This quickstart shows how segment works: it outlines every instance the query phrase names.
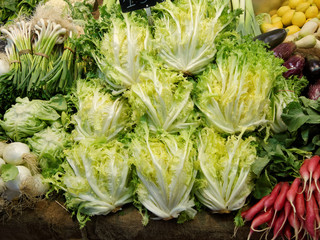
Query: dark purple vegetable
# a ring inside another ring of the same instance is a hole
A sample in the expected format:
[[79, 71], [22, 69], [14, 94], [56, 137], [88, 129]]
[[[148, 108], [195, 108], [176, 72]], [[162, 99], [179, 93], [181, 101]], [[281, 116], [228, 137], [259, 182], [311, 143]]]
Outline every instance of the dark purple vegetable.
[[277, 47], [276, 46], [273, 50], [275, 56], [279, 58], [281, 58], [286, 61], [287, 60], [291, 57], [293, 53], [296, 48], [296, 47], [295, 43], [291, 42], [280, 43]]
[[262, 41], [267, 44], [268, 44], [269, 48], [272, 49], [279, 45], [279, 44], [283, 42], [287, 35], [287, 31], [286, 30], [281, 28], [282, 29], [277, 29], [261, 34], [254, 37], [253, 40], [258, 40]]
[[283, 66], [284, 66], [289, 70], [282, 74], [286, 78], [288, 78], [293, 75], [302, 76], [305, 63], [305, 58], [299, 54], [294, 54], [296, 55], [292, 55], [288, 60], [284, 62]]
[[311, 84], [315, 83], [316, 80], [320, 79], [320, 59], [316, 56], [308, 55], [305, 59], [305, 65], [303, 71], [303, 73]]
[[310, 84], [308, 90], [308, 98], [313, 100], [317, 100], [320, 96], [320, 79], [318, 80], [313, 84]]

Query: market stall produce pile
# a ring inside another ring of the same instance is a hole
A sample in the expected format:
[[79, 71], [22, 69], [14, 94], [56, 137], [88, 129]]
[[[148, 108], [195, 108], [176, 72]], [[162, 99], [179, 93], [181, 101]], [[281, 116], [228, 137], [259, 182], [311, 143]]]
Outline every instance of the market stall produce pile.
[[[66, 207], [76, 215], [81, 227], [93, 216], [118, 212], [125, 204], [132, 204], [143, 214], [143, 224], [148, 224], [149, 218], [166, 220], [177, 218], [180, 223], [194, 218], [199, 210], [206, 209], [215, 213], [238, 213], [235, 224], [242, 225], [240, 213], [263, 197], [271, 195], [275, 186], [287, 185], [299, 176], [299, 170], [304, 160], [320, 154], [320, 98], [306, 94], [306, 89], [310, 89], [309, 77], [300, 66], [297, 70], [290, 69], [292, 64], [301, 64], [301, 61], [291, 59], [300, 49], [296, 42], [289, 46], [278, 45], [278, 49], [270, 49], [270, 42], [252, 38], [260, 33], [255, 19], [248, 16], [254, 14], [249, 1], [243, 12], [241, 2], [221, 0], [168, 0], [152, 7], [152, 22], [143, 9], [123, 14], [118, 1], [106, 1], [99, 7], [100, 19], [92, 18], [92, 5], [87, 3], [52, 0], [38, 5], [31, 17], [18, 19], [1, 27], [1, 32], [7, 43], [0, 60], [8, 65], [0, 74], [1, 135], [6, 149], [16, 143], [23, 144], [32, 158], [25, 155], [18, 161], [4, 160], [0, 169], [2, 198], [7, 202], [23, 196], [36, 201], [45, 196], [49, 198], [57, 194], [63, 195]], [[279, 45], [287, 35], [269, 32], [267, 37], [280, 38]], [[29, 191], [26, 178], [41, 189]], [[265, 208], [260, 213], [276, 216], [276, 211]], [[315, 233], [308, 226], [305, 233], [316, 239]], [[23, 171], [28, 173], [28, 177], [21, 177]], [[277, 214], [285, 215], [280, 207]], [[304, 63], [305, 55], [301, 55]]]

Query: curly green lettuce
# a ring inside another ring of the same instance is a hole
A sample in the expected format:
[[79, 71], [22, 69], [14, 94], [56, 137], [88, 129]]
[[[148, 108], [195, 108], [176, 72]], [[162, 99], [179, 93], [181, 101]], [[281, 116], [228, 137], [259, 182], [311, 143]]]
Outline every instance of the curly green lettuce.
[[242, 40], [239, 38], [231, 38], [224, 41], [220, 49], [217, 54], [215, 64], [209, 65], [205, 71], [197, 77], [197, 84], [194, 93], [194, 99], [195, 103], [205, 117], [208, 126], [215, 128], [217, 131], [232, 134], [247, 131], [252, 131], [258, 127], [265, 127], [269, 121], [267, 117], [270, 105], [270, 94], [275, 82], [281, 77], [284, 70], [281, 65], [282, 60], [274, 57], [272, 52], [266, 50], [261, 42], [252, 40], [248, 38]]
[[196, 152], [191, 137], [190, 132], [185, 130], [176, 135], [170, 134], [163, 134], [159, 136], [155, 136], [149, 135], [148, 127], [145, 126], [137, 129], [135, 137], [133, 137], [131, 147], [133, 153], [132, 157], [132, 161], [136, 169], [137, 175], [139, 180], [137, 184], [137, 188], [136, 192], [140, 203], [156, 216], [155, 219], [165, 219], [178, 218], [183, 212], [191, 218], [195, 217], [196, 211], [193, 207], [195, 204], [190, 194], [194, 183], [197, 171], [194, 166], [195, 154]]

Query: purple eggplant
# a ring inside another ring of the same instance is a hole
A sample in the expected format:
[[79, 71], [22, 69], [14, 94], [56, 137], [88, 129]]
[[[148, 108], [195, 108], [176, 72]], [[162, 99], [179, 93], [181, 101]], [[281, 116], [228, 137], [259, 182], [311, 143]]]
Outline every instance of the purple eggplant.
[[296, 55], [292, 55], [288, 60], [284, 62], [283, 66], [285, 66], [288, 70], [282, 75], [286, 78], [288, 78], [291, 76], [296, 75], [300, 77], [303, 73], [303, 69], [305, 64], [305, 59], [302, 55], [298, 54], [294, 54]]
[[315, 100], [319, 99], [320, 95], [320, 79], [318, 79], [314, 84], [310, 84], [308, 90], [308, 98], [314, 100]]
[[316, 81], [316, 80], [320, 79], [320, 61], [319, 57], [311, 55], [307, 55], [305, 59], [306, 60], [304, 70], [303, 68], [303, 73], [306, 77], [310, 83], [310, 84], [314, 84]]
[[291, 42], [280, 43], [277, 47], [276, 46], [273, 50], [274, 55], [279, 58], [281, 58], [285, 61], [289, 59], [292, 55], [296, 47], [295, 43]]
[[267, 44], [267, 47], [271, 49], [275, 48], [277, 46], [284, 41], [287, 35], [287, 33], [286, 29], [281, 28], [279, 29], [275, 29], [265, 33], [263, 33], [254, 37], [253, 40], [259, 40]]

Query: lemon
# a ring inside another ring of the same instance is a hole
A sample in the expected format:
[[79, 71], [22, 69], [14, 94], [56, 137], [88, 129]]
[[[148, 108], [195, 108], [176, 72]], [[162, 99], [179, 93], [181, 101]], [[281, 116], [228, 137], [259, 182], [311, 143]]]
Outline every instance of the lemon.
[[275, 28], [283, 28], [283, 26], [282, 21], [277, 21], [279, 22], [272, 23], [272, 26]]
[[282, 19], [282, 18], [278, 16], [278, 17], [271, 18], [271, 22], [272, 24], [280, 21], [281, 23]]
[[313, 5], [309, 7], [305, 12], [306, 19], [307, 18], [316, 18], [319, 12], [319, 11], [316, 5]]
[[300, 3], [303, 3], [303, 0], [289, 0], [289, 4], [288, 4], [291, 9], [293, 9], [297, 7]]
[[296, 8], [296, 11], [300, 12], [304, 12], [310, 7], [310, 3], [306, 2], [301, 2], [303, 3], [298, 4]]
[[319, 10], [320, 8], [320, 0], [315, 0], [313, 1], [314, 3], [318, 8]]
[[275, 14], [271, 16], [271, 20], [274, 18], [279, 17], [277, 14]]
[[302, 27], [304, 25], [306, 21], [306, 17], [304, 13], [302, 12], [295, 12], [292, 18], [292, 23], [293, 25], [297, 25], [298, 27]]
[[277, 15], [281, 17], [288, 11], [289, 11], [292, 9], [288, 6], [283, 6], [279, 8], [277, 12]]
[[299, 27], [295, 25], [290, 25], [292, 26], [288, 26], [286, 29], [287, 31], [287, 35], [291, 35], [301, 30], [300, 29]]
[[288, 26], [291, 25], [293, 16], [295, 12], [295, 10], [290, 10], [286, 12], [282, 17], [282, 22], [284, 26]]
[[272, 24], [268, 23], [262, 23], [260, 26], [261, 32], [264, 33], [265, 33], [275, 28]]

